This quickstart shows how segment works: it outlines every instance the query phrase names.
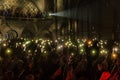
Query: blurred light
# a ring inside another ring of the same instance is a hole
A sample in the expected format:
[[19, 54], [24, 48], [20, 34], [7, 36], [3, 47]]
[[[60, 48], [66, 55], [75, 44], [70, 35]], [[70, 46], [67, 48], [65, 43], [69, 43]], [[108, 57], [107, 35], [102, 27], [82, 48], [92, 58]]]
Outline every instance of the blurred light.
[[44, 51], [45, 55], [47, 52], [48, 51]]
[[92, 41], [90, 39], [87, 43], [89, 47], [92, 46]]
[[64, 42], [63, 38], [62, 41], [63, 42]]
[[3, 47], [6, 47], [8, 45], [5, 43], [3, 43]]
[[55, 40], [56, 43], [59, 41]]
[[23, 37], [19, 38], [22, 40], [23, 40]]
[[34, 51], [37, 52], [37, 49]]
[[32, 41], [26, 41], [25, 44], [28, 44]]
[[31, 53], [31, 50], [28, 50], [28, 53]]
[[32, 38], [32, 43], [34, 41]]
[[7, 55], [11, 55], [12, 54], [12, 50], [9, 48], [7, 48], [5, 52], [6, 52]]
[[116, 54], [118, 53], [112, 53], [112, 56], [111, 54], [112, 59], [116, 59], [118, 55]]
[[118, 52], [118, 47], [114, 47], [113, 50], [114, 52]]
[[23, 43], [19, 42], [19, 46], [20, 45]]
[[101, 49], [100, 52], [101, 55], [105, 55], [109, 52], [105, 49]]
[[107, 40], [106, 39], [104, 43], [107, 44]]
[[95, 41], [97, 40], [97, 37], [96, 37], [91, 40]]
[[88, 40], [85, 38], [81, 40], [84, 42], [86, 42]]
[[38, 40], [35, 40], [35, 43], [38, 43]]
[[56, 48], [59, 49], [63, 48], [63, 45], [60, 45]]
[[91, 50], [91, 55], [94, 55], [92, 56], [96, 55], [96, 52], [98, 52], [94, 49]]
[[48, 14], [49, 16], [56, 15], [54, 13], [50, 13]]
[[23, 47], [26, 47], [26, 44], [23, 44]]
[[82, 47], [80, 50], [80, 53], [84, 53], [85, 51], [84, 47], [83, 49]]
[[74, 53], [71, 53], [71, 56], [74, 56]]
[[81, 43], [80, 42], [79, 47], [83, 47], [84, 45], [85, 44]]

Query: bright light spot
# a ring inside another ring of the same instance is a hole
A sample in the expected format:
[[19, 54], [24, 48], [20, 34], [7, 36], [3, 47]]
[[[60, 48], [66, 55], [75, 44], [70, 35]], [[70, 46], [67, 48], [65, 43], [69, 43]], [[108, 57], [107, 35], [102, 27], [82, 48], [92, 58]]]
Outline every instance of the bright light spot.
[[112, 53], [112, 56], [110, 56], [114, 59], [118, 58], [117, 57], [117, 54], [116, 53]]
[[84, 48], [81, 48], [80, 51], [80, 53], [84, 53], [85, 52]]
[[23, 43], [19, 42], [19, 46], [20, 45]]
[[32, 41], [26, 41], [25, 44], [28, 44]]
[[52, 13], [47, 14], [50, 16], [52, 16]]
[[47, 52], [48, 51], [44, 51], [45, 55]]
[[93, 50], [92, 53], [95, 54], [96, 52], [97, 51]]
[[83, 47], [84, 45], [82, 42], [79, 46], [79, 47]]
[[87, 42], [89, 47], [92, 46], [92, 41], [90, 40]]
[[62, 38], [62, 43], [64, 41]]
[[38, 40], [35, 40], [35, 43], [38, 43]]
[[96, 36], [93, 40], [93, 41], [97, 40]]
[[26, 47], [26, 44], [23, 44], [23, 47]]
[[9, 55], [12, 53], [12, 50], [9, 48], [6, 49], [6, 54]]
[[74, 53], [71, 53], [71, 56], [74, 56]]
[[100, 52], [103, 56], [104, 55], [108, 53], [109, 52], [105, 49], [101, 49]]
[[113, 51], [117, 52], [118, 51], [118, 47], [114, 47], [113, 50]]
[[28, 50], [28, 53], [31, 53], [31, 50]]
[[107, 44], [107, 41], [103, 42], [106, 44]]
[[6, 47], [8, 45], [5, 43], [3, 43], [3, 47]]
[[37, 50], [34, 51], [37, 52]]
[[57, 48], [59, 49], [63, 48], [63, 45], [59, 45]]
[[59, 41], [55, 40], [56, 43]]
[[92, 50], [91, 51], [91, 55], [96, 55], [96, 50], [94, 49]]
[[22, 36], [20, 39], [23, 40]]

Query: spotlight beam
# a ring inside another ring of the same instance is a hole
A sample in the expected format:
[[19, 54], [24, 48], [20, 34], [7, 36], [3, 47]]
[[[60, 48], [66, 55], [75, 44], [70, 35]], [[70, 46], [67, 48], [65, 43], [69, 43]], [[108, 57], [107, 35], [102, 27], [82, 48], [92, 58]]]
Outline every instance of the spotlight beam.
[[[79, 15], [83, 14], [81, 13], [86, 11], [84, 11], [80, 12], [77, 16], [78, 11], [77, 8], [71, 8], [73, 9], [69, 9], [64, 11], [53, 13], [48, 14], [51, 16], [60, 17], [67, 18], [76, 19], [80, 19], [81, 21], [82, 17], [80, 16]], [[87, 17], [85, 14], [82, 16]]]

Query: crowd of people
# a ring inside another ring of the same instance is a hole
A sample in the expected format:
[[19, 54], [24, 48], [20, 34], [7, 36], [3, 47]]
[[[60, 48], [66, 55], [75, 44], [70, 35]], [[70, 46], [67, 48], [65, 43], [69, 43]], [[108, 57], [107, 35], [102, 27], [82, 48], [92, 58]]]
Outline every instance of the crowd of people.
[[[64, 48], [62, 52], [58, 54], [58, 52], [56, 51], [49, 51], [48, 54], [44, 55], [39, 51], [35, 53], [35, 52], [31, 55], [26, 54], [29, 52], [25, 52], [20, 48], [22, 47], [15, 47], [14, 45], [15, 41], [11, 41], [8, 46], [12, 48], [13, 50], [13, 55], [9, 56], [4, 55], [5, 53], [5, 48], [3, 47], [1, 47], [0, 58], [0, 80], [120, 80], [120, 56], [119, 56], [115, 59], [114, 60], [109, 57], [106, 58], [105, 56], [92, 56], [88, 55], [89, 53], [89, 52], [83, 55], [77, 54], [74, 55], [70, 54], [70, 49], [66, 48]], [[37, 46], [33, 45], [32, 44], [32, 49], [33, 49]]]

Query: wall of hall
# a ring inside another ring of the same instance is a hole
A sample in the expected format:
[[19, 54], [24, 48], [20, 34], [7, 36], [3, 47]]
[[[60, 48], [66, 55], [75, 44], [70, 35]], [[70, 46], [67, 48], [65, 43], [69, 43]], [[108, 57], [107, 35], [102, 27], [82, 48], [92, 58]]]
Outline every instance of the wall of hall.
[[120, 29], [118, 25], [120, 24], [120, 0], [98, 0], [84, 5], [83, 6], [79, 5], [78, 8], [78, 28], [79, 26], [78, 30], [79, 28], [78, 32], [79, 36], [89, 36], [89, 34], [91, 31], [91, 27], [94, 26], [96, 31], [100, 36], [101, 38], [106, 39], [118, 39], [119, 35], [120, 35], [119, 30], [120, 32], [119, 28]]

